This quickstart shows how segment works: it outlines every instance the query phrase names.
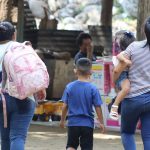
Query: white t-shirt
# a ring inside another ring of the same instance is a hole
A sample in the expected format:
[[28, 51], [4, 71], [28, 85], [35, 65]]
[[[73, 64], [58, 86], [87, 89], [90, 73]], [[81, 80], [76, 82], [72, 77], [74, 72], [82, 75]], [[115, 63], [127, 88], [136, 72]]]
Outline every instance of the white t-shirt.
[[119, 63], [119, 61], [116, 56], [113, 56], [112, 59], [113, 65], [116, 67]]
[[[4, 44], [0, 44], [0, 71], [2, 74], [2, 64], [4, 56], [7, 50], [8, 48], [9, 50], [10, 45], [11, 47], [12, 41], [11, 41], [9, 42], [8, 42]], [[1, 86], [1, 81], [0, 83], [0, 88]]]
[[2, 71], [2, 63], [4, 55], [6, 51], [9, 47], [10, 46], [11, 46], [12, 41], [11, 41], [9, 42], [8, 42], [4, 44], [0, 44], [0, 71]]

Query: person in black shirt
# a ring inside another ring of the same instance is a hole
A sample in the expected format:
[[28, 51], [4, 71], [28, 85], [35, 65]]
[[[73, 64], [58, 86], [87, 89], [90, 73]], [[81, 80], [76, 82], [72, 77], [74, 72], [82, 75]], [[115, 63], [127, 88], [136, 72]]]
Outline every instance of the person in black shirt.
[[97, 60], [96, 59], [96, 57], [97, 56], [93, 55], [93, 45], [91, 36], [87, 33], [81, 32], [83, 33], [80, 33], [76, 40], [77, 44], [78, 45], [80, 49], [79, 51], [75, 56], [74, 61], [75, 59], [75, 65], [78, 59], [86, 57], [93, 61]]

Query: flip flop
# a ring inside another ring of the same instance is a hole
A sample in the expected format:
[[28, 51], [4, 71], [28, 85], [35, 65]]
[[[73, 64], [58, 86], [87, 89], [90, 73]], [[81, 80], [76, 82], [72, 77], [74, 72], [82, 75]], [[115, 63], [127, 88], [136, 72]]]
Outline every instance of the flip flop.
[[[114, 111], [113, 112], [111, 108], [111, 110], [109, 116], [112, 120], [118, 120], [119, 118], [118, 112]], [[117, 108], [118, 110], [118, 106], [114, 105], [112, 105], [112, 108]]]

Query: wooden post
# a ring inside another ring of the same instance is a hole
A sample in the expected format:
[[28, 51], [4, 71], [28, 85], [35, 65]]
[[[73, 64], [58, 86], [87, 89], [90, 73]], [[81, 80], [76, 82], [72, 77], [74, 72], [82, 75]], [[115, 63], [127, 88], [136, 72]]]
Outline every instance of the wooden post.
[[138, 15], [137, 19], [138, 17], [137, 22], [137, 40], [143, 40], [145, 38], [144, 31], [144, 22], [147, 17], [150, 16], [150, 0], [139, 0], [138, 9], [138, 13], [137, 17]]
[[24, 0], [18, 0], [18, 17], [17, 32], [17, 41], [19, 42], [23, 42], [24, 38]]

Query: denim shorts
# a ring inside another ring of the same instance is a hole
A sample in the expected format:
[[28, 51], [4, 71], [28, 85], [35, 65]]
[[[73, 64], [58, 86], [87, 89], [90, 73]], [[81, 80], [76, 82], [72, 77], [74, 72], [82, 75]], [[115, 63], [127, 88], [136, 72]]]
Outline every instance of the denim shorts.
[[115, 84], [116, 84], [116, 87], [120, 90], [121, 90], [121, 86], [122, 82], [126, 79], [128, 79], [128, 71], [123, 71], [120, 75], [118, 79]]

